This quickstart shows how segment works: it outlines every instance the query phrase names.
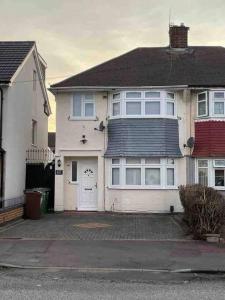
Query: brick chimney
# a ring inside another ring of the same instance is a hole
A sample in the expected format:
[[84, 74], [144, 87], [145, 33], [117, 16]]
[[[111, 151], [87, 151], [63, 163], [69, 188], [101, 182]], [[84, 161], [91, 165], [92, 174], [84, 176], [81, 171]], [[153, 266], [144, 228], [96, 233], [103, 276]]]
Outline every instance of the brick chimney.
[[188, 33], [189, 27], [186, 27], [182, 22], [180, 26], [176, 25], [170, 25], [169, 31], [170, 43], [170, 48], [174, 48], [174, 49], [178, 48], [179, 49], [183, 49], [188, 47]]

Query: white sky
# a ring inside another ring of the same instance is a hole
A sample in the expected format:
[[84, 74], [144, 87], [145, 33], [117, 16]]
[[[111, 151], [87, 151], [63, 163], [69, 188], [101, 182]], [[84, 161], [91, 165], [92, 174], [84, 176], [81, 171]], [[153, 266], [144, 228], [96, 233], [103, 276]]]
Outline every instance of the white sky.
[[[171, 21], [176, 24], [183, 22], [190, 27], [189, 40], [189, 45], [218, 45], [225, 46], [225, 0], [219, 0], [157, 0], [31, 0], [0, 0], [1, 15], [0, 40], [36, 40], [39, 52], [48, 63], [47, 76], [47, 83], [53, 83], [75, 74], [97, 64], [121, 54], [137, 47], [164, 46], [168, 45], [168, 32], [169, 12], [171, 8]], [[49, 129], [55, 130], [54, 113], [50, 120]], [[52, 106], [54, 112], [54, 106], [53, 96], [49, 94]]]

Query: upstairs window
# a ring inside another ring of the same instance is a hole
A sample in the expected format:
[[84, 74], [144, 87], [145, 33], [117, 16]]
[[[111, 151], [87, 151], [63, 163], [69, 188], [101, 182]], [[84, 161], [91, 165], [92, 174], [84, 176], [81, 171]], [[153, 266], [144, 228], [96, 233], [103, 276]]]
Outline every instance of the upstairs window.
[[95, 106], [94, 97], [92, 93], [76, 93], [73, 95], [72, 108], [72, 117], [75, 118], [93, 118], [95, 115]]
[[224, 118], [225, 116], [225, 91], [217, 91], [213, 90], [215, 91], [203, 92], [199, 93], [197, 96], [197, 112], [198, 117]]
[[197, 105], [198, 111], [198, 115], [199, 117], [208, 116], [208, 96], [207, 92], [201, 92], [203, 93], [199, 93], [197, 97], [198, 97], [197, 102], [198, 100], [198, 107]]
[[175, 117], [175, 94], [171, 92], [161, 91], [125, 91], [112, 94], [112, 101], [111, 116], [114, 117]]
[[213, 106], [213, 115], [216, 116], [220, 116], [224, 117], [225, 113], [225, 93], [223, 92], [217, 91], [219, 92], [213, 92], [213, 98], [212, 96]]

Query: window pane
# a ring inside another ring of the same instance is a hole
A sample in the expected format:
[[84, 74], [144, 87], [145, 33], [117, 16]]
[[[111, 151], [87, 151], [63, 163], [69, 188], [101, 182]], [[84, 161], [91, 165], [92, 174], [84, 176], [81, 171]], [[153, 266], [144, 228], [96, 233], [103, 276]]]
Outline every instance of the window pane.
[[146, 98], [160, 98], [160, 92], [146, 92], [145, 95]]
[[145, 105], [145, 114], [148, 115], [159, 115], [160, 113], [160, 103], [159, 101], [155, 102], [157, 101], [153, 101], [151, 102], [146, 102]]
[[113, 103], [113, 116], [121, 115], [120, 114], [120, 104], [118, 101], [117, 103]]
[[198, 99], [199, 101], [204, 100], [206, 100], [206, 93], [200, 93], [202, 94], [198, 94]]
[[129, 185], [141, 185], [141, 169], [139, 168], [126, 168], [126, 184]]
[[148, 185], [160, 185], [160, 168], [146, 168], [145, 171], [145, 184]]
[[112, 159], [112, 164], [120, 164], [120, 159]]
[[141, 102], [127, 102], [126, 105], [126, 114], [129, 115], [140, 115], [141, 113]]
[[85, 93], [84, 98], [85, 96], [85, 100], [93, 100], [93, 94], [91, 93]]
[[214, 113], [217, 114], [224, 114], [224, 102], [215, 102], [214, 105]]
[[160, 158], [146, 158], [145, 160], [145, 164], [160, 164]]
[[141, 159], [139, 158], [127, 158], [126, 160], [126, 164], [141, 164]]
[[86, 117], [90, 116], [94, 116], [94, 104], [92, 103], [85, 103], [85, 115]]
[[198, 183], [205, 186], [208, 186], [208, 169], [206, 168], [199, 168], [198, 171]]
[[225, 167], [225, 160], [221, 159], [216, 160], [214, 162], [215, 166], [220, 167]]
[[82, 103], [81, 96], [80, 94], [76, 94], [75, 96], [74, 94], [73, 101], [73, 116], [81, 116], [81, 109]]
[[120, 93], [115, 93], [117, 94], [113, 94], [113, 99], [120, 99]]
[[173, 165], [174, 163], [174, 159], [168, 158], [167, 160], [167, 164]]
[[167, 168], [167, 185], [170, 186], [174, 186], [174, 169], [172, 168]]
[[112, 168], [112, 185], [119, 185], [120, 183], [120, 169], [118, 168]]
[[224, 186], [224, 170], [215, 170], [215, 186]]
[[170, 99], [174, 99], [175, 97], [174, 93], [167, 93], [167, 98]]
[[199, 102], [198, 105], [198, 114], [199, 116], [204, 115], [206, 115], [206, 102], [205, 101], [203, 102]]
[[214, 98], [220, 99], [224, 99], [224, 92], [215, 92], [214, 94]]
[[141, 92], [127, 92], [126, 94], [126, 98], [141, 98]]
[[172, 102], [167, 102], [167, 115], [171, 115], [174, 116], [174, 103]]
[[76, 182], [77, 180], [77, 163], [78, 162], [74, 161], [72, 163], [72, 182]]
[[198, 166], [201, 167], [208, 167], [208, 160], [198, 160]]

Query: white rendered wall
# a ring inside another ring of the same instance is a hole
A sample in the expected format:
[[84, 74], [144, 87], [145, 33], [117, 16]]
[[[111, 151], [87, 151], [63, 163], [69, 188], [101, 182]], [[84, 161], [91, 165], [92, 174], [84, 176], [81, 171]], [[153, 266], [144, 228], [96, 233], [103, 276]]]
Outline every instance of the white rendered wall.
[[22, 196], [25, 186], [25, 171], [26, 167], [25, 163], [26, 155], [26, 150], [32, 147], [32, 119], [37, 120], [37, 148], [47, 148], [48, 122], [48, 118], [44, 111], [43, 105], [44, 100], [39, 81], [37, 84], [36, 91], [33, 91], [33, 70], [37, 70], [33, 56], [32, 54], [28, 59], [16, 78], [14, 83], [4, 91], [3, 128], [3, 148], [6, 152], [5, 161], [5, 199], [17, 198]]

